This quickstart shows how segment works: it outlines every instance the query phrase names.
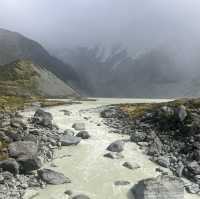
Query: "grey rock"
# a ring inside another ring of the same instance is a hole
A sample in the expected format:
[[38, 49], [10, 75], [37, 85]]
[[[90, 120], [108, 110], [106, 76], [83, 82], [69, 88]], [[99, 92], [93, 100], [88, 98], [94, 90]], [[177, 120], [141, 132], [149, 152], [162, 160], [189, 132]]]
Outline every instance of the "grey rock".
[[86, 131], [80, 131], [76, 136], [81, 138], [84, 139], [89, 139], [90, 138], [90, 134]]
[[7, 171], [15, 175], [19, 173], [19, 165], [16, 161], [15, 159], [9, 158], [9, 159], [1, 161], [0, 162], [0, 167], [3, 171]]
[[200, 192], [200, 188], [198, 184], [191, 183], [193, 184], [187, 185], [186, 184], [185, 188], [187, 192], [192, 194], [196, 194]]
[[64, 193], [67, 195], [71, 196], [73, 193], [71, 190], [66, 190]]
[[134, 193], [135, 199], [183, 199], [184, 197], [184, 185], [183, 181], [178, 178], [173, 176], [161, 175], [156, 178], [152, 178], [143, 180], [141, 181], [132, 188], [132, 192]]
[[39, 191], [32, 189], [29, 188], [29, 190], [28, 188], [22, 198], [23, 199], [32, 199], [37, 196], [39, 195]]
[[105, 157], [112, 159], [121, 159], [125, 157], [120, 153], [113, 153], [115, 152], [111, 153], [112, 152], [104, 154], [104, 158]]
[[76, 145], [80, 143], [81, 139], [75, 136], [67, 135], [63, 135], [60, 139], [61, 145], [64, 146]]
[[124, 149], [124, 145], [125, 145], [124, 141], [120, 140], [118, 140], [110, 144], [107, 148], [107, 150], [111, 151], [112, 152], [118, 152], [118, 153], [123, 151]]
[[67, 135], [74, 136], [75, 135], [74, 131], [70, 129], [66, 129], [63, 134], [63, 135]]
[[51, 113], [43, 111], [42, 109], [38, 109], [35, 113], [33, 118], [33, 122], [40, 125], [46, 127], [50, 127], [51, 129], [52, 125], [52, 122], [53, 118], [51, 114]]
[[134, 170], [140, 168], [140, 166], [136, 163], [124, 162], [122, 166], [123, 166], [129, 169]]
[[75, 196], [73, 196], [72, 199], [90, 199], [87, 195], [81, 194]]
[[29, 141], [17, 141], [19, 142], [14, 142], [10, 144], [9, 143], [8, 149], [10, 157], [18, 157], [22, 155], [34, 156], [37, 155], [38, 149], [38, 147], [36, 143]]
[[196, 175], [200, 175], [200, 165], [195, 161], [188, 163], [187, 167], [190, 172]]
[[64, 115], [69, 116], [71, 115], [71, 112], [67, 110], [62, 110], [60, 111], [64, 113]]
[[183, 122], [186, 118], [188, 114], [187, 115], [186, 107], [183, 105], [182, 105], [178, 107], [177, 111], [177, 115], [180, 121]]
[[125, 186], [130, 184], [130, 182], [129, 181], [125, 181], [121, 180], [119, 181], [115, 181], [114, 184], [116, 186]]
[[20, 164], [21, 170], [23, 173], [27, 173], [34, 170], [40, 169], [42, 167], [42, 163], [40, 159], [41, 158], [39, 158], [36, 156], [32, 156], [22, 155], [24, 156], [19, 156], [21, 157], [17, 158], [17, 162]]
[[73, 128], [78, 131], [86, 130], [85, 129], [85, 124], [83, 123], [75, 123], [72, 125], [72, 129]]
[[136, 131], [132, 132], [130, 139], [131, 141], [136, 142], [144, 142], [146, 138], [146, 134], [143, 132], [139, 131]]
[[160, 156], [159, 158], [158, 156], [157, 163], [161, 166], [167, 168], [170, 166], [170, 161], [168, 157], [164, 156]]
[[71, 180], [68, 178], [64, 176], [64, 174], [48, 169], [41, 169], [43, 170], [38, 170], [38, 175], [41, 179], [42, 180], [48, 184], [57, 185], [67, 183], [71, 183]]

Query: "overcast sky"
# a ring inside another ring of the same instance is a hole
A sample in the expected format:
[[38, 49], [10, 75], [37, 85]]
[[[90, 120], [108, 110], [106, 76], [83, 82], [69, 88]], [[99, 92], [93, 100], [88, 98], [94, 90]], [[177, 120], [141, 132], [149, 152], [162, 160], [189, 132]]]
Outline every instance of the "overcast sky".
[[40, 42], [48, 48], [59, 48], [70, 47], [73, 45], [92, 45], [96, 43], [110, 44], [113, 43], [121, 43], [136, 52], [153, 46], [160, 42], [163, 42], [166, 38], [177, 34], [190, 32], [199, 33], [200, 26], [199, 22], [200, 16], [200, 0], [0, 0], [0, 27], [19, 32], [31, 38]]

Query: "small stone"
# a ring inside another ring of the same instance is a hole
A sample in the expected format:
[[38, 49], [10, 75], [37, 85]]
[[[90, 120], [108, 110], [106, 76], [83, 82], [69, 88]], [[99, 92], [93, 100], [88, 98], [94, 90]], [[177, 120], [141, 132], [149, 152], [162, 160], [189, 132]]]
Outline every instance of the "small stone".
[[129, 169], [134, 170], [140, 168], [140, 166], [136, 163], [124, 162], [122, 166], [123, 166]]
[[125, 186], [130, 184], [130, 182], [129, 181], [125, 181], [119, 180], [121, 181], [116, 181], [113, 183], [117, 186]]

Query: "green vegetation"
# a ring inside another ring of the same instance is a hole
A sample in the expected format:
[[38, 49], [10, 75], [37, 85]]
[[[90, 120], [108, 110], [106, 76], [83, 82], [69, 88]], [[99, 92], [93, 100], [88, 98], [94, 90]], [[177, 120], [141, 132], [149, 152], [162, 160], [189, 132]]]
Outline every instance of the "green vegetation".
[[184, 105], [188, 110], [195, 109], [199, 109], [200, 107], [200, 98], [193, 98], [193, 99], [186, 98], [184, 99], [180, 99], [170, 102], [156, 104], [150, 103], [126, 104], [122, 104], [120, 105], [120, 109], [124, 112], [128, 113], [128, 114], [131, 119], [135, 119], [141, 117], [146, 112], [150, 112], [163, 106], [168, 106], [174, 108], [181, 106], [179, 105]]

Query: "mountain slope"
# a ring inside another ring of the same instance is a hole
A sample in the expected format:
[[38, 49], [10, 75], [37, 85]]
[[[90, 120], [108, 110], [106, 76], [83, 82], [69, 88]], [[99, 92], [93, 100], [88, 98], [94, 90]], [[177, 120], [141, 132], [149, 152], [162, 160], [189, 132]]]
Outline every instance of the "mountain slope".
[[0, 95], [34, 96], [38, 96], [54, 98], [63, 97], [73, 97], [78, 95], [74, 90], [65, 83], [56, 77], [55, 75], [44, 68], [34, 64], [30, 61], [26, 60], [19, 60], [6, 65], [0, 66]]
[[9, 30], [0, 29], [0, 65], [8, 64], [9, 63], [19, 59], [27, 59], [31, 60], [36, 64], [38, 64], [44, 67], [55, 74], [60, 78], [66, 82], [71, 86], [75, 88], [78, 88], [81, 84], [81, 82], [78, 77], [73, 68], [69, 65], [64, 63], [58, 59], [52, 56], [38, 43], [23, 36], [22, 35], [15, 32], [7, 31]]
[[88, 81], [90, 86], [87, 90], [89, 94], [94, 96], [117, 97], [163, 97], [161, 98], [170, 97], [178, 97], [191, 95], [195, 96], [200, 92], [196, 92], [199, 88], [198, 83], [194, 83], [193, 79], [199, 79], [200, 75], [199, 65], [200, 63], [199, 55], [200, 43], [193, 39], [186, 37], [171, 40], [162, 45], [138, 55], [134, 59], [130, 56], [126, 49], [118, 48], [114, 48], [110, 50], [106, 50], [98, 46], [93, 48], [82, 47], [58, 51], [54, 53], [65, 62], [68, 61], [74, 68], [79, 75]]

